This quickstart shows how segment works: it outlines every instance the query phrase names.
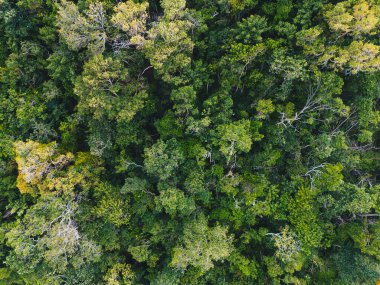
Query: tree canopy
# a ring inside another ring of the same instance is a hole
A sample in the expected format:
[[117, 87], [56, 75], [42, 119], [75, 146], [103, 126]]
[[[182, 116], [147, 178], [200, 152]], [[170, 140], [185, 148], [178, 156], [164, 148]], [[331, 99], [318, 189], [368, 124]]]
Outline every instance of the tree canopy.
[[378, 284], [380, 280], [380, 145], [380, 0], [208, 0], [17, 0], [0, 0], [0, 285], [46, 285], [209, 284]]

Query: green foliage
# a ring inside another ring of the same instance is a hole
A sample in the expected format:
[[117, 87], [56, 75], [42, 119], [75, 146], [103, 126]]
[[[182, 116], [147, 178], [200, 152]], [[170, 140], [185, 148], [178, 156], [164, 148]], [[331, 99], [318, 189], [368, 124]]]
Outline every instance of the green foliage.
[[131, 84], [126, 86], [123, 84], [129, 80], [129, 74], [128, 69], [124, 68], [120, 60], [111, 58], [106, 58], [101, 55], [96, 55], [84, 64], [84, 69], [81, 77], [77, 80], [74, 91], [79, 97], [79, 101], [78, 108], [80, 113], [85, 114], [92, 114], [94, 119], [101, 120], [105, 118], [130, 121], [140, 109], [144, 108], [144, 102], [147, 96], [146, 92], [142, 90], [140, 85]]
[[272, 234], [273, 237], [276, 250], [275, 256], [281, 260], [281, 261], [286, 262], [292, 261], [295, 257], [295, 256], [299, 254], [301, 249], [299, 243], [298, 238], [295, 234], [290, 231], [288, 226], [287, 226], [278, 234]]
[[215, 144], [219, 145], [221, 153], [226, 157], [228, 164], [231, 160], [231, 159], [241, 152], [249, 152], [251, 148], [253, 137], [251, 133], [251, 122], [248, 120], [242, 120], [233, 123], [221, 125], [217, 127], [217, 131], [215, 140]]
[[313, 206], [313, 199], [315, 195], [310, 188], [300, 187], [297, 192], [294, 199], [290, 200], [288, 205], [289, 213], [289, 218], [290, 222], [294, 225], [295, 231], [299, 237], [303, 248], [307, 252], [309, 252], [311, 248], [320, 246], [322, 236], [322, 232]]
[[[351, 249], [344, 248], [332, 256], [332, 259], [336, 267], [338, 276], [337, 281], [343, 284], [371, 284], [379, 280], [380, 276], [380, 270], [378, 262], [375, 261], [369, 257], [361, 255]], [[347, 262], [348, 259], [351, 262]]]
[[172, 92], [171, 97], [172, 101], [174, 102], [174, 106], [173, 107], [175, 111], [175, 114], [179, 116], [184, 116], [186, 117], [190, 115], [195, 115], [198, 113], [195, 104], [196, 97], [196, 93], [192, 87], [190, 86], [184, 86]]
[[104, 282], [105, 281], [107, 285], [128, 285], [133, 284], [133, 282], [135, 275], [132, 270], [130, 264], [120, 263], [115, 263], [107, 272], [107, 273], [104, 278]]
[[272, 0], [130, 0], [124, 1], [102, 0], [0, 0], [0, 256], [0, 284], [40, 285], [149, 284], [372, 284], [379, 282], [380, 236], [379, 138], [380, 58], [380, 5], [378, 0]]
[[203, 272], [207, 271], [214, 267], [214, 262], [225, 259], [229, 256], [232, 250], [232, 237], [227, 234], [227, 229], [217, 225], [214, 227], [208, 227], [206, 218], [204, 216], [200, 216], [199, 218], [185, 225], [183, 236], [183, 239], [180, 244], [174, 248], [171, 266], [179, 269], [186, 270], [188, 266], [193, 266]]
[[160, 2], [164, 12], [162, 19], [148, 31], [148, 37], [145, 42], [144, 49], [146, 56], [163, 80], [174, 85], [178, 85], [187, 81], [183, 76], [179, 75], [191, 62], [191, 58], [190, 56], [194, 46], [194, 44], [188, 34], [188, 32], [193, 25], [190, 21], [185, 18], [187, 11], [185, 7], [186, 1], [182, 1], [164, 0]]
[[163, 180], [167, 179], [174, 175], [180, 164], [184, 162], [184, 157], [182, 151], [180, 147], [175, 139], [172, 139], [165, 142], [161, 140], [156, 143], [152, 147], [145, 149], [145, 158], [144, 162], [146, 171], [150, 174], [158, 177]]
[[[38, 283], [57, 281], [61, 279], [60, 275], [71, 267], [75, 270], [80, 270], [87, 263], [96, 262], [100, 260], [101, 251], [100, 247], [86, 237], [79, 233], [76, 222], [76, 218], [78, 210], [78, 204], [69, 197], [50, 197], [42, 199], [28, 210], [23, 217], [18, 219], [14, 224], [12, 228], [6, 235], [7, 245], [13, 249], [12, 253], [7, 259], [10, 269], [15, 271], [26, 279], [27, 285], [32, 279], [42, 275], [43, 279]], [[42, 266], [39, 264], [43, 262]]]
[[123, 225], [128, 224], [130, 218], [128, 201], [118, 193], [118, 190], [109, 185], [99, 185], [95, 191], [95, 197], [97, 198], [98, 204], [93, 210], [95, 215], [102, 218], [118, 227]]
[[262, 34], [268, 30], [268, 23], [266, 18], [258, 15], [252, 15], [247, 18], [243, 19], [242, 21], [237, 23], [236, 39], [246, 44], [258, 42], [261, 42], [263, 39]]
[[257, 112], [257, 113], [256, 117], [259, 119], [264, 119], [271, 113], [275, 111], [275, 107], [273, 104], [271, 99], [266, 99], [268, 100], [263, 99], [261, 100], [259, 100], [256, 108]]
[[195, 209], [195, 205], [194, 201], [190, 198], [185, 196], [183, 192], [178, 189], [173, 188], [169, 188], [161, 191], [160, 196], [157, 197], [156, 201], [158, 210], [163, 208], [165, 212], [172, 216], [176, 214], [183, 215], [188, 215], [192, 213]]
[[50, 185], [49, 180], [54, 180], [54, 177], [58, 175], [60, 169], [61, 169], [68, 165], [73, 160], [73, 156], [70, 152], [66, 155], [57, 155], [57, 145], [55, 142], [45, 145], [30, 141], [26, 143], [20, 141], [15, 143], [16, 160], [18, 167], [19, 175], [17, 181], [17, 186], [21, 193], [28, 193], [32, 194], [36, 191], [33, 186], [37, 188], [39, 192], [44, 192], [55, 189], [54, 185]]
[[146, 11], [149, 5], [148, 2], [138, 3], [132, 1], [128, 1], [125, 3], [120, 3], [114, 8], [115, 14], [113, 15], [111, 20], [114, 25], [123, 31], [127, 33], [130, 38], [129, 41], [130, 45], [134, 45], [139, 46], [144, 44], [144, 35], [146, 32], [146, 22], [148, 15]]
[[93, 53], [102, 53], [105, 48], [106, 35], [104, 31], [105, 14], [104, 12], [102, 3], [91, 3], [87, 11], [85, 12], [86, 16], [82, 15], [75, 4], [64, 0], [58, 6], [58, 26], [60, 27], [59, 31], [60, 35], [64, 38], [69, 47], [74, 50], [78, 50], [86, 46]]

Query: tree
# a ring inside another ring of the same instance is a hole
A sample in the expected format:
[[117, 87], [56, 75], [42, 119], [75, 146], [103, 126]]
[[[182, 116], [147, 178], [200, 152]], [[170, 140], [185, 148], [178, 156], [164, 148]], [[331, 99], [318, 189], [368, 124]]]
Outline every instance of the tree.
[[[334, 254], [332, 257], [333, 262], [337, 269], [338, 277], [336, 282], [341, 282], [344, 284], [355, 284], [359, 283], [364, 284], [370, 284], [377, 281], [380, 276], [380, 271], [379, 264], [369, 257], [358, 254], [354, 249], [343, 248]], [[348, 259], [352, 262], [347, 262]]]
[[254, 140], [261, 140], [261, 135], [257, 133], [251, 134], [251, 122], [248, 120], [242, 120], [232, 123], [218, 126], [215, 135], [215, 144], [219, 146], [221, 153], [225, 156], [227, 160], [227, 165], [232, 161], [230, 160], [236, 159], [236, 154], [240, 152], [249, 152], [251, 148], [252, 142]]
[[43, 198], [36, 204], [29, 209], [23, 217], [18, 219], [14, 224], [13, 228], [6, 234], [7, 243], [13, 250], [12, 254], [7, 258], [7, 262], [11, 269], [17, 272], [28, 283], [36, 277], [43, 277], [36, 284], [44, 284], [44, 282], [62, 282], [62, 275], [71, 268], [79, 270], [88, 263], [96, 262], [100, 260], [101, 250], [94, 242], [80, 233], [77, 222], [78, 204], [69, 196], [57, 197], [49, 196]]
[[289, 215], [289, 220], [293, 225], [296, 233], [299, 237], [303, 250], [309, 253], [312, 248], [319, 247], [321, 242], [322, 236], [322, 231], [321, 229], [314, 211], [313, 200], [315, 194], [311, 189], [304, 187], [300, 187], [296, 194], [294, 198], [289, 203], [288, 207], [290, 216]]
[[195, 115], [199, 113], [196, 106], [195, 105], [196, 97], [197, 99], [196, 93], [192, 86], [183, 86], [185, 87], [181, 87], [177, 90], [174, 90], [171, 95], [171, 99], [174, 103], [173, 107], [176, 115], [185, 117], [185, 118], [191, 115]]
[[93, 118], [100, 121], [105, 118], [115, 119], [121, 121], [125, 120], [130, 121], [140, 109], [144, 108], [144, 102], [147, 96], [142, 82], [135, 81], [130, 78], [128, 69], [124, 67], [122, 63], [119, 59], [115, 59], [98, 54], [93, 57], [84, 64], [84, 69], [81, 77], [76, 82], [75, 89], [75, 93], [79, 96], [80, 100], [78, 106], [79, 111], [84, 114], [92, 114]]
[[259, 42], [262, 42], [263, 38], [262, 34], [269, 30], [268, 26], [268, 22], [266, 18], [258, 15], [252, 15], [246, 18], [245, 18], [237, 23], [236, 35], [236, 39], [243, 42], [245, 44], [251, 44]]
[[104, 184], [100, 184], [95, 190], [95, 196], [98, 202], [96, 207], [93, 208], [94, 215], [105, 220], [110, 223], [114, 224], [116, 227], [120, 227], [129, 223], [130, 219], [129, 207], [128, 198], [121, 196], [119, 191], [110, 185]]
[[169, 189], [162, 190], [160, 194], [156, 199], [156, 205], [157, 203], [156, 209], [160, 210], [162, 207], [166, 213], [172, 216], [177, 214], [182, 216], [189, 215], [195, 210], [195, 203], [190, 197], [186, 197], [184, 193], [180, 190], [175, 188], [167, 188]]
[[327, 47], [325, 54], [319, 58], [319, 63], [323, 65], [329, 65], [330, 67], [343, 70], [347, 74], [356, 74], [362, 71], [374, 71], [379, 70], [380, 66], [380, 47], [371, 43], [365, 43], [362, 41], [353, 41], [348, 47], [341, 49], [335, 46]]
[[131, 266], [130, 264], [120, 263], [115, 263], [107, 272], [107, 273], [104, 278], [104, 281], [105, 279], [107, 285], [129, 285], [133, 284], [133, 281], [135, 277], [135, 273], [132, 271]]
[[372, 1], [361, 0], [356, 2], [344, 1], [340, 2], [333, 6], [330, 3], [326, 8], [325, 16], [331, 30], [338, 33], [342, 36], [347, 34], [351, 34], [355, 37], [358, 38], [366, 34], [371, 34], [376, 27], [378, 22], [379, 16], [379, 12], [377, 4], [371, 3]]
[[300, 244], [298, 240], [298, 237], [292, 232], [291, 231], [287, 225], [280, 233], [272, 234], [274, 233], [266, 234], [271, 236], [274, 240], [275, 246], [277, 248], [275, 254], [280, 260], [284, 262], [288, 262], [292, 260], [295, 256], [299, 254], [301, 250]]
[[155, 144], [151, 147], [145, 149], [145, 158], [144, 162], [145, 168], [148, 174], [154, 175], [158, 177], [163, 180], [167, 179], [174, 175], [179, 166], [184, 162], [184, 156], [180, 147], [175, 139], [171, 139], [165, 142], [160, 140]]
[[240, 78], [244, 73], [249, 65], [260, 55], [261, 55], [265, 52], [266, 48], [264, 44], [263, 43], [259, 43], [255, 45], [250, 45], [239, 43], [235, 43], [231, 45], [230, 52], [230, 59], [232, 63], [238, 63], [242, 64], [242, 67], [240, 73]]
[[286, 80], [294, 80], [298, 78], [302, 80], [306, 78], [305, 71], [305, 67], [307, 64], [306, 60], [302, 59], [298, 59], [293, 57], [287, 56], [283, 50], [279, 50], [274, 53], [274, 59], [271, 65], [271, 70], [275, 73], [280, 75]]
[[107, 37], [105, 31], [105, 25], [106, 19], [102, 4], [98, 2], [90, 4], [89, 9], [86, 11], [87, 17], [81, 15], [77, 7], [74, 3], [63, 0], [58, 6], [58, 16], [57, 21], [59, 28], [60, 35], [64, 38], [70, 48], [76, 50], [86, 47], [93, 53], [102, 53], [105, 48], [105, 44]]
[[297, 45], [302, 46], [306, 54], [317, 56], [323, 53], [325, 49], [325, 39], [321, 36], [319, 36], [323, 33], [323, 29], [319, 26], [316, 26], [311, 28], [302, 30], [298, 32], [296, 36], [297, 40]]
[[183, 0], [178, 1], [168, 0], [163, 0], [161, 3], [164, 13], [163, 17], [148, 30], [148, 37], [145, 43], [144, 49], [146, 56], [150, 61], [150, 62], [164, 81], [177, 85], [186, 82], [186, 79], [181, 75], [186, 67], [188, 67], [191, 61], [191, 55], [194, 45], [188, 33], [193, 24], [188, 20], [184, 18], [187, 12], [185, 6], [186, 2]]
[[118, 28], [127, 33], [128, 37], [129, 37], [128, 41], [116, 41], [116, 46], [125, 48], [131, 45], [135, 45], [138, 47], [143, 46], [145, 41], [145, 35], [147, 31], [146, 23], [148, 16], [147, 10], [149, 6], [148, 2], [138, 3], [132, 1], [128, 1], [124, 3], [119, 3], [114, 9], [114, 14], [111, 19], [111, 22]]
[[322, 56], [318, 60], [320, 64], [343, 70], [347, 74], [356, 74], [362, 71], [374, 71], [379, 69], [379, 46], [365, 41], [365, 37], [372, 34], [377, 25], [379, 16], [379, 11], [377, 3], [372, 5], [366, 1], [362, 0], [354, 4], [348, 1], [340, 2], [333, 6], [327, 4], [325, 16], [331, 30], [337, 33], [337, 41], [341, 38], [347, 37], [348, 35], [353, 36], [353, 41], [348, 45], [343, 46], [333, 45], [327, 47]]
[[[283, 268], [286, 273], [293, 273], [301, 270], [305, 260], [301, 252], [301, 245], [299, 240], [296, 234], [290, 230], [287, 224], [280, 233], [269, 233], [266, 235], [270, 235], [274, 241], [275, 247], [276, 247], [275, 256], [280, 262]], [[288, 275], [285, 275], [285, 278], [294, 279]]]
[[58, 146], [56, 142], [48, 144], [41, 144], [33, 141], [23, 142], [20, 141], [15, 143], [16, 160], [18, 164], [19, 174], [17, 180], [17, 186], [21, 193], [28, 193], [34, 195], [52, 195], [64, 193], [73, 195], [75, 189], [79, 188], [83, 191], [88, 191], [96, 183], [98, 179], [97, 175], [101, 173], [103, 169], [99, 166], [99, 162], [87, 153], [79, 153], [75, 156], [69, 152], [65, 155], [58, 153]]
[[255, 116], [259, 119], [264, 119], [271, 113], [275, 111], [275, 107], [273, 104], [271, 99], [262, 99], [258, 101], [256, 109], [257, 111], [257, 115]]
[[64, 155], [59, 155], [57, 149], [57, 145], [55, 142], [48, 144], [41, 144], [31, 141], [25, 143], [20, 141], [15, 143], [16, 160], [18, 165], [19, 175], [17, 181], [17, 186], [21, 193], [28, 193], [33, 194], [46, 192], [54, 189], [46, 181], [53, 178], [59, 173], [59, 171], [67, 166], [72, 162], [74, 157], [71, 153]]
[[193, 266], [200, 270], [203, 274], [214, 267], [214, 262], [227, 258], [230, 254], [232, 250], [232, 237], [227, 234], [227, 229], [217, 225], [214, 227], [208, 227], [206, 218], [204, 216], [200, 216], [195, 220], [185, 225], [183, 239], [180, 244], [173, 249], [173, 256], [170, 264], [171, 266], [179, 269], [186, 270], [188, 266]]

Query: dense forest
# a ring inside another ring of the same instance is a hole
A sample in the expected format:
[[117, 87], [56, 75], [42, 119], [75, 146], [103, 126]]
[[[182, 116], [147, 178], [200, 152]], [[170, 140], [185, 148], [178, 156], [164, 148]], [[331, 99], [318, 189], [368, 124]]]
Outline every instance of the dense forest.
[[352, 285], [380, 283], [380, 110], [380, 0], [74, 0], [0, 0], [0, 285], [58, 285], [62, 284], [113, 285], [142, 284], [164, 285], [187, 284], [327, 284]]

